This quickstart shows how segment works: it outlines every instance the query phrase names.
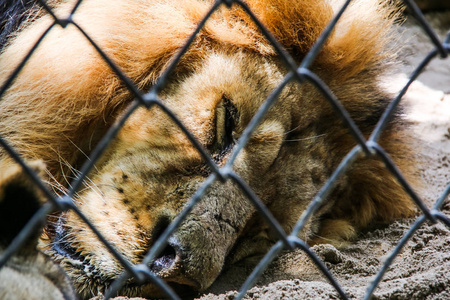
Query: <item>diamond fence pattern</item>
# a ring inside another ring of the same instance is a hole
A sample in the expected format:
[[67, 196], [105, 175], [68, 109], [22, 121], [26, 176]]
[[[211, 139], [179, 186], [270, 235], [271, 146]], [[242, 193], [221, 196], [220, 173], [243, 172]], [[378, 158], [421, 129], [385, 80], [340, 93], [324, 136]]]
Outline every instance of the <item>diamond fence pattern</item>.
[[[450, 51], [450, 32], [442, 43], [425, 19], [421, 11], [412, 0], [403, 0], [430, 39], [434, 48], [417, 67], [404, 87], [387, 108], [368, 139], [365, 138], [348, 113], [324, 82], [315, 74], [309, 68], [351, 0], [347, 0], [319, 37], [299, 66], [262, 24], [242, 0], [217, 0], [153, 87], [147, 92], [138, 88], [72, 18], [82, 1], [78, 1], [67, 18], [63, 19], [56, 17], [52, 10], [44, 0], [38, 0], [39, 4], [52, 16], [54, 21], [40, 37], [20, 64], [0, 88], [0, 98], [12, 83], [48, 33], [54, 27], [59, 26], [64, 28], [70, 24], [76, 27], [103, 58], [135, 98], [133, 104], [109, 130], [96, 146], [90, 157], [81, 168], [79, 176], [72, 182], [67, 194], [59, 197], [54, 195], [34, 172], [15, 151], [1, 135], [0, 144], [4, 149], [23, 169], [49, 200], [29, 221], [0, 257], [0, 269], [23, 244], [36, 226], [54, 210], [63, 211], [72, 210], [87, 224], [105, 246], [123, 266], [125, 271], [110, 287], [106, 292], [105, 299], [109, 299], [133, 276], [137, 282], [149, 281], [156, 285], [171, 299], [180, 299], [178, 295], [161, 279], [152, 272], [148, 266], [166, 246], [168, 238], [177, 228], [201, 198], [207, 189], [216, 181], [223, 182], [230, 180], [237, 184], [278, 236], [279, 239], [256, 267], [244, 283], [235, 299], [242, 299], [273, 259], [283, 250], [302, 249], [317, 266], [343, 299], [349, 299], [342, 287], [323, 263], [297, 235], [332, 190], [337, 181], [360, 155], [378, 156], [395, 176], [419, 208], [422, 214], [401, 239], [395, 249], [388, 257], [365, 293], [364, 299], [370, 298], [394, 259], [420, 226], [427, 221], [434, 223], [441, 222], [450, 228], [450, 218], [439, 211], [450, 192], [450, 185], [444, 190], [431, 209], [427, 208], [420, 198], [414, 191], [385, 151], [377, 142], [383, 131], [409, 87], [431, 60], [437, 57], [447, 58]], [[178, 216], [159, 237], [140, 264], [134, 265], [129, 262], [120, 254], [114, 248], [79, 210], [71, 199], [81, 186], [84, 178], [89, 172], [129, 117], [139, 106], [144, 106], [148, 109], [157, 106], [171, 118], [195, 146], [211, 170], [211, 174], [195, 193]], [[229, 7], [239, 5], [258, 26], [277, 52], [289, 71], [281, 83], [270, 95], [261, 106], [238, 141], [225, 165], [219, 168], [207, 152], [181, 122], [160, 100], [158, 95], [164, 88], [176, 66], [210, 16], [222, 5]], [[252, 133], [270, 108], [276, 101], [283, 88], [291, 81], [295, 81], [299, 84], [312, 83], [325, 97], [358, 143], [345, 157], [331, 176], [311, 202], [299, 219], [292, 232], [285, 232], [267, 208], [242, 178], [232, 170], [232, 166], [237, 156], [247, 143]]]

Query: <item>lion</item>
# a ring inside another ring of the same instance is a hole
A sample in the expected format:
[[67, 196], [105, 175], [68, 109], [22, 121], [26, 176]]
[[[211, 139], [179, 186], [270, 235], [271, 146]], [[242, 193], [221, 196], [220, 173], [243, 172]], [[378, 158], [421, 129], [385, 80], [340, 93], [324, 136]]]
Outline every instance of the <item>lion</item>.
[[[0, 104], [0, 134], [28, 161], [41, 160], [45, 162], [47, 175], [43, 178], [61, 196], [104, 134], [136, 104], [135, 96], [76, 26], [69, 24], [52, 28], [3, 95]], [[160, 105], [140, 106], [130, 116], [73, 198], [78, 208], [128, 262], [138, 264], [207, 178], [214, 176], [199, 151]], [[158, 100], [180, 120], [219, 167], [225, 167], [245, 129], [265, 100], [291, 73], [266, 37], [241, 6], [223, 4], [210, 17], [157, 94]], [[289, 81], [279, 93], [277, 102], [271, 107], [233, 163], [232, 168], [252, 189], [288, 234], [314, 197], [356, 142], [320, 91], [308, 82]], [[237, 262], [264, 255], [278, 238], [234, 181], [214, 182], [170, 238], [164, 251], [149, 265], [150, 269], [177, 291], [203, 291], [212, 284], [224, 268]], [[72, 18], [143, 93], [151, 90], [211, 7], [213, 1], [187, 0], [99, 0], [81, 2]], [[364, 135], [368, 138], [393, 96], [382, 87], [396, 53], [388, 46], [397, 10], [379, 1], [352, 1], [310, 68], [331, 90], [341, 102]], [[414, 216], [415, 206], [396, 179], [376, 156], [361, 156], [338, 181], [332, 193], [308, 221], [298, 236], [311, 245], [325, 243], [343, 247], [370, 225]], [[74, 211], [62, 212], [47, 228], [41, 239], [41, 249], [64, 268], [82, 299], [105, 291], [125, 270]], [[339, 1], [247, 0], [246, 4], [297, 63], [301, 62], [343, 3]], [[41, 11], [27, 19], [8, 39], [0, 56], [0, 82], [4, 83], [45, 30], [53, 23], [52, 15]], [[381, 136], [380, 143], [411, 182], [415, 180], [414, 156], [406, 122], [398, 111]], [[162, 292], [152, 283], [138, 284], [130, 278], [118, 293], [127, 296], [160, 297]], [[71, 10], [75, 1], [51, 1], [54, 13], [63, 19]], [[6, 153], [0, 153], [0, 160], [8, 160]]]

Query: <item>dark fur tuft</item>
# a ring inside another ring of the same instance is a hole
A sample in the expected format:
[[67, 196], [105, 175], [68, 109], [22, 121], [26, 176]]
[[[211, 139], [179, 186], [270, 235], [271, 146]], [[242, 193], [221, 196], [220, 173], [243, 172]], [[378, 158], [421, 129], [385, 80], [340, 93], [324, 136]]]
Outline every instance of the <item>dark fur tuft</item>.
[[2, 50], [11, 34], [15, 32], [25, 20], [31, 16], [36, 14], [39, 10], [39, 6], [36, 0], [2, 0], [0, 3], [0, 50]]

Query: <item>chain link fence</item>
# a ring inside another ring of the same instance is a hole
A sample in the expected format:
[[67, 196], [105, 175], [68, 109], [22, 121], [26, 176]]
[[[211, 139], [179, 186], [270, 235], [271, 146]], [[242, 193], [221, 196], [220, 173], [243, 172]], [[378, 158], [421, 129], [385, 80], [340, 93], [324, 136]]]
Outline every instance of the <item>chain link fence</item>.
[[[0, 97], [4, 94], [51, 29], [57, 26], [65, 28], [69, 23], [77, 28], [102, 57], [135, 98], [134, 103], [107, 132], [97, 145], [80, 171], [80, 175], [72, 183], [66, 196], [56, 197], [1, 135], [0, 143], [3, 148], [23, 169], [50, 201], [43, 206], [29, 221], [20, 233], [2, 254], [0, 258], [1, 268], [29, 237], [33, 229], [54, 210], [63, 211], [72, 210], [84, 221], [113, 255], [123, 266], [125, 271], [110, 287], [106, 292], [105, 299], [109, 298], [116, 294], [129, 278], [133, 277], [139, 282], [149, 281], [156, 285], [171, 299], [179, 299], [178, 295], [161, 279], [152, 272], [148, 266], [164, 250], [168, 239], [203, 196], [207, 188], [217, 181], [224, 182], [231, 180], [240, 188], [278, 236], [279, 240], [262, 259], [242, 286], [235, 299], [242, 299], [268, 266], [282, 250], [302, 249], [322, 272], [343, 299], [349, 299], [342, 287], [325, 265], [303, 240], [298, 238], [298, 234], [334, 187], [337, 181], [360, 155], [378, 156], [395, 176], [421, 211], [421, 215], [402, 238], [368, 287], [364, 298], [369, 300], [395, 258], [421, 225], [428, 221], [433, 223], [441, 222], [450, 228], [450, 218], [439, 211], [450, 192], [450, 184], [445, 190], [430, 210], [414, 191], [385, 151], [378, 143], [379, 138], [409, 87], [431, 60], [437, 57], [447, 58], [450, 48], [450, 33], [442, 43], [427, 22], [417, 5], [411, 0], [404, 0], [411, 13], [419, 22], [435, 47], [415, 69], [408, 82], [387, 108], [368, 139], [365, 138], [340, 102], [322, 80], [309, 69], [339, 19], [351, 2], [347, 0], [322, 33], [299, 67], [275, 38], [263, 26], [243, 0], [217, 0], [192, 34], [183, 47], [176, 55], [157, 82], [148, 92], [139, 89], [102, 50], [72, 18], [82, 1], [77, 2], [68, 18], [63, 19], [56, 17], [51, 8], [44, 0], [38, 0], [39, 4], [53, 17], [54, 21], [39, 38], [34, 46], [0, 89]], [[196, 147], [211, 170], [211, 174], [196, 192], [176, 219], [165, 230], [153, 245], [140, 264], [134, 265], [127, 261], [102, 235], [80, 211], [71, 199], [83, 183], [83, 179], [90, 171], [126, 121], [140, 105], [149, 109], [156, 106], [166, 113]], [[219, 168], [208, 153], [173, 113], [160, 101], [159, 96], [178, 63], [210, 16], [221, 6], [230, 7], [234, 5], [239, 6], [249, 15], [272, 45], [290, 71], [278, 88], [273, 91], [260, 108], [238, 141], [225, 166]], [[247, 184], [232, 168], [233, 163], [268, 110], [277, 100], [280, 90], [290, 81], [295, 81], [299, 84], [312, 83], [325, 97], [356, 140], [357, 144], [345, 157], [326, 183], [316, 195], [298, 221], [292, 232], [286, 233], [267, 208]]]

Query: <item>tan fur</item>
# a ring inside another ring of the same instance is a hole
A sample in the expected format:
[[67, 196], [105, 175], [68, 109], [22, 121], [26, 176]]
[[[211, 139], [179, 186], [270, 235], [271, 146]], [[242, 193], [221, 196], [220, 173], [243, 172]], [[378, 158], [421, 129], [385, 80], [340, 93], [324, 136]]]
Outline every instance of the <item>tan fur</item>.
[[[0, 102], [0, 132], [28, 159], [44, 159], [51, 175], [63, 186], [73, 170], [79, 168], [85, 157], [133, 98], [115, 74], [73, 26], [64, 29], [54, 27]], [[210, 173], [198, 152], [181, 131], [159, 108], [139, 108], [126, 123], [75, 199], [81, 210], [116, 248], [132, 263], [138, 263], [167, 224], [173, 219]], [[228, 148], [224, 149], [224, 138], [227, 134], [223, 121], [231, 102], [237, 112], [232, 137], [237, 139], [268, 95], [279, 85], [286, 73], [273, 48], [241, 8], [233, 6], [231, 10], [224, 6], [212, 16], [181, 60], [167, 87], [159, 96], [222, 167], [231, 153]], [[234, 170], [245, 179], [270, 209], [286, 231], [290, 231], [311, 200], [355, 142], [321, 94], [309, 83], [302, 85], [291, 83], [283, 90], [277, 103], [269, 112], [233, 165]], [[122, 1], [84, 1], [74, 18], [115, 63], [142, 89], [148, 90], [196, 27], [211, 5], [209, 1], [145, 1], [136, 0]], [[275, 238], [254, 208], [235, 184], [229, 181], [223, 185], [215, 183], [168, 242], [176, 253], [173, 264], [156, 272], [169, 283], [187, 285], [197, 290], [204, 290], [214, 281], [226, 263], [264, 253]], [[345, 106], [365, 135], [370, 133], [391, 96], [382, 90], [380, 82], [391, 55], [386, 47], [392, 22], [392, 11], [374, 1], [353, 1], [312, 66], [312, 71], [321, 77]], [[300, 235], [311, 243], [328, 242], [341, 246], [353, 238], [359, 230], [374, 222], [385, 222], [414, 214], [414, 206], [395, 179], [376, 158], [360, 158], [339, 182], [334, 192]], [[299, 63], [340, 6], [340, 1], [255, 1], [247, 1], [252, 10]], [[101, 292], [124, 270], [81, 220], [71, 211], [61, 217], [64, 239], [91, 269], [73, 268], [74, 259], [53, 249], [50, 244], [57, 234], [49, 230], [43, 246], [68, 272], [82, 297], [88, 297], [93, 290]], [[37, 38], [52, 21], [45, 15], [24, 28], [0, 56], [0, 82], [4, 81]], [[401, 121], [394, 121], [385, 131], [381, 143], [408, 177], [412, 177], [411, 155], [404, 141], [407, 134]], [[160, 291], [148, 284], [140, 287], [127, 286], [120, 293], [127, 295], [156, 296]], [[71, 6], [71, 2], [58, 6], [57, 14], [63, 16]]]

